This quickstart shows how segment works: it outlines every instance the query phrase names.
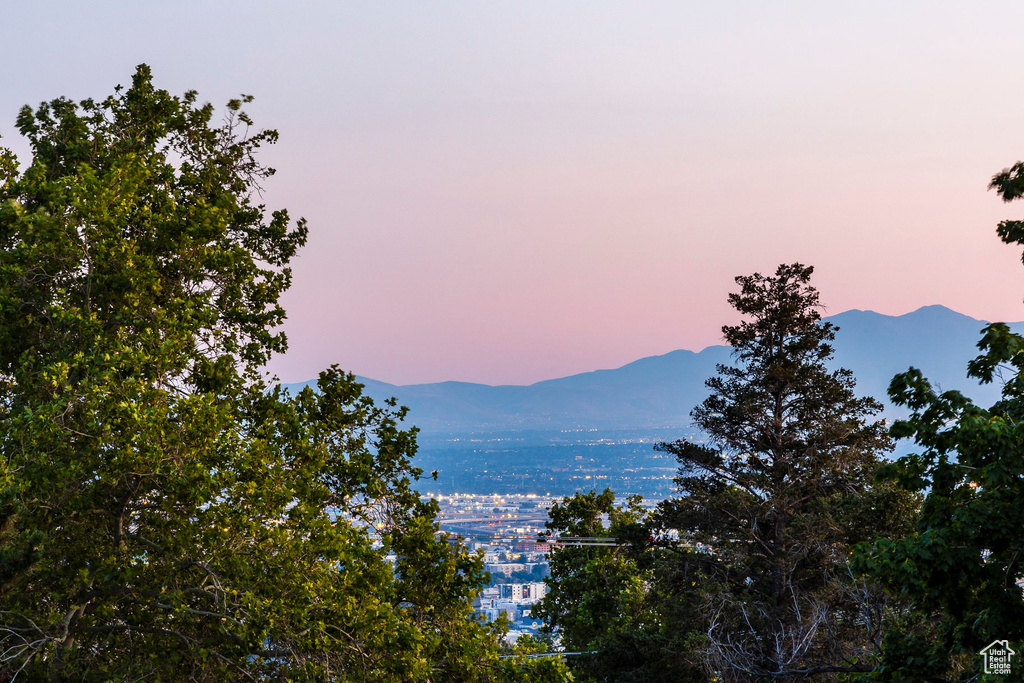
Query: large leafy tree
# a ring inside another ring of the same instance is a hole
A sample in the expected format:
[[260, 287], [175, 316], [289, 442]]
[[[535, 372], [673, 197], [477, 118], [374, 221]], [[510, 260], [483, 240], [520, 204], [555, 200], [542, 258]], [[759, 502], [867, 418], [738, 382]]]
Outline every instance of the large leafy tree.
[[880, 533], [900, 533], [913, 507], [912, 496], [871, 484], [881, 454], [891, 447], [883, 422], [871, 419], [882, 409], [877, 400], [855, 396], [853, 375], [847, 370], [828, 368], [836, 327], [821, 320], [819, 294], [809, 283], [813, 268], [796, 264], [780, 266], [774, 274], [737, 277], [740, 291], [729, 296], [730, 303], [746, 319], [722, 330], [733, 350], [734, 364], [718, 366], [718, 375], [706, 381], [711, 395], [691, 414], [705, 441], [683, 440], [658, 446], [679, 459], [678, 496], [663, 502], [658, 512], [660, 527], [677, 531], [679, 540], [668, 540], [665, 546], [678, 552], [677, 565], [697, 568], [704, 591], [704, 605], [698, 618], [707, 630], [706, 661], [710, 671], [729, 680], [786, 679], [861, 669], [863, 650], [873, 647], [878, 628], [866, 633], [863, 626], [876, 624], [885, 608], [871, 588], [850, 580], [847, 562], [851, 545]]
[[22, 173], [10, 152], [0, 152], [0, 677], [59, 680], [491, 680], [562, 675], [551, 661], [531, 672], [498, 655], [497, 632], [471, 619], [470, 599], [484, 582], [481, 559], [436, 533], [436, 506], [413, 491], [415, 431], [400, 428], [405, 409], [373, 405], [350, 376], [333, 369], [321, 374], [317, 390], [291, 396], [268, 383], [260, 367], [287, 342], [277, 327], [285, 315], [277, 300], [290, 283], [289, 261], [306, 239], [306, 225], [258, 204], [260, 182], [271, 173], [254, 156], [277, 133], [254, 130], [240, 100], [231, 101], [221, 124], [192, 91], [179, 98], [154, 87], [144, 65], [129, 88], [101, 101], [56, 100], [21, 112], [17, 124], [32, 146], [33, 160]]
[[[921, 452], [901, 459], [884, 468], [879, 474], [910, 491], [926, 493], [914, 532], [903, 538], [882, 538], [859, 550], [857, 568], [885, 582], [891, 589], [910, 598], [918, 618], [915, 627], [890, 629], [871, 679], [887, 681], [930, 681], [975, 680], [984, 671], [980, 651], [995, 640], [1006, 640], [1018, 654], [1012, 661], [1011, 674], [999, 680], [1024, 680], [1024, 669], [1019, 658], [1024, 650], [1024, 565], [1021, 560], [1024, 547], [1024, 386], [1024, 339], [1001, 322], [985, 327], [979, 346], [981, 354], [968, 364], [967, 375], [983, 382], [1002, 381], [1002, 398], [986, 409], [956, 391], [939, 392], [914, 367], [894, 379], [889, 389], [893, 401], [910, 409], [910, 417], [892, 425], [893, 436], [914, 439]], [[996, 174], [991, 184], [1007, 202], [1024, 196], [1024, 162]], [[1024, 221], [1009, 220], [999, 224], [997, 233], [1006, 244], [1024, 245]]]

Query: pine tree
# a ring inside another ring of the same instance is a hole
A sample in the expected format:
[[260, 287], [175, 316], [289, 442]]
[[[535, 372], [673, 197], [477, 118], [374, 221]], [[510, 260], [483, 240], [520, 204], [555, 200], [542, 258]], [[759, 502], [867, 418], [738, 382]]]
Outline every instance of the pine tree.
[[856, 397], [851, 371], [828, 368], [836, 327], [821, 320], [819, 294], [810, 284], [812, 266], [781, 265], [772, 277], [756, 274], [735, 278], [741, 290], [728, 296], [731, 305], [746, 318], [739, 324], [722, 328], [726, 341], [733, 347], [734, 364], [717, 366], [718, 375], [706, 381], [711, 395], [691, 413], [706, 441], [678, 441], [657, 446], [679, 459], [678, 496], [662, 503], [658, 514], [660, 528], [677, 530], [680, 541], [668, 543], [679, 552], [677, 562], [698, 565], [705, 597], [703, 616], [707, 630], [705, 653], [709, 667], [732, 681], [859, 669], [859, 652], [874, 645], [878, 633], [862, 634], [863, 610], [873, 601], [854, 596], [870, 589], [849, 580], [847, 561], [851, 546], [880, 532], [899, 532], [914, 504], [911, 496], [871, 485], [881, 455], [891, 447], [883, 422], [872, 419], [882, 407], [875, 399]]

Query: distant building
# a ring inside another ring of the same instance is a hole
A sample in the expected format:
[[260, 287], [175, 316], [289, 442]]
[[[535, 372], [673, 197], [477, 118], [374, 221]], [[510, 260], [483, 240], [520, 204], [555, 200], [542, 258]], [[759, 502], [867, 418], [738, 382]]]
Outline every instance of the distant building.
[[500, 598], [517, 602], [528, 602], [532, 603], [541, 599], [546, 595], [547, 589], [547, 585], [542, 582], [532, 582], [525, 584], [515, 583], [498, 585], [500, 592]]

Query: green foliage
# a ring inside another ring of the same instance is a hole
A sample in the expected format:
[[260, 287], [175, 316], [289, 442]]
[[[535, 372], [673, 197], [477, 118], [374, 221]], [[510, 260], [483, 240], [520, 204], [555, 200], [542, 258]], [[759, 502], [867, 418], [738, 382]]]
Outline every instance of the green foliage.
[[[290, 283], [289, 261], [306, 240], [306, 225], [258, 204], [259, 183], [273, 172], [255, 161], [256, 149], [277, 139], [274, 131], [253, 131], [241, 99], [230, 101], [222, 125], [213, 125], [214, 110], [190, 92], [179, 98], [153, 87], [149, 70], [142, 65], [129, 88], [99, 102], [58, 100], [22, 110], [17, 125], [32, 145], [32, 163], [21, 173], [10, 152], [0, 153], [0, 676], [31, 680], [192, 680], [495, 681], [530, 675], [522, 658], [499, 659], [499, 630], [472, 619], [470, 601], [485, 581], [481, 558], [437, 533], [436, 506], [415, 494], [415, 431], [400, 428], [406, 409], [374, 405], [351, 376], [332, 369], [320, 374], [318, 389], [292, 396], [268, 384], [259, 368], [286, 344], [278, 298]], [[559, 680], [560, 664], [548, 661], [552, 680]]]
[[[883, 538], [861, 548], [855, 560], [858, 569], [885, 582], [893, 590], [911, 599], [921, 626], [890, 630], [872, 680], [893, 681], [972, 679], [981, 673], [982, 660], [978, 652], [994, 640], [1008, 640], [1017, 653], [1024, 651], [1024, 572], [1020, 560], [1024, 539], [1024, 378], [1024, 339], [999, 322], [985, 328], [979, 346], [981, 354], [968, 365], [968, 375], [984, 382], [1003, 381], [1002, 399], [985, 410], [956, 391], [936, 392], [919, 370], [912, 368], [894, 379], [889, 389], [893, 401], [912, 410], [910, 417], [893, 425], [891, 432], [896, 438], [913, 438], [922, 450], [881, 469], [880, 476], [909, 491], [927, 493], [913, 532], [904, 538]], [[995, 176], [992, 185], [1007, 202], [1021, 196], [1023, 165], [1019, 163]], [[1004, 220], [997, 231], [1005, 243], [1024, 244], [1024, 223]], [[1015, 657], [1011, 676], [999, 676], [1000, 680], [1024, 680], [1024, 668]]]
[[581, 493], [553, 505], [549, 513], [548, 534], [608, 539], [618, 545], [558, 548], [550, 557], [549, 592], [533, 612], [545, 620], [546, 628], [556, 631], [566, 651], [589, 653], [567, 658], [574, 675], [581, 681], [673, 681], [702, 680], [702, 674], [686, 654], [692, 654], [694, 637], [686, 620], [677, 618], [696, 594], [692, 582], [680, 586], [661, 579], [659, 564], [646, 527], [648, 516], [638, 496], [629, 497], [624, 505], [615, 505], [615, 495], [607, 489], [602, 493]]
[[706, 381], [711, 395], [691, 413], [707, 442], [679, 441], [657, 447], [676, 456], [681, 466], [676, 482], [680, 496], [663, 502], [658, 511], [658, 526], [678, 531], [678, 557], [679, 571], [699, 576], [703, 605], [691, 617], [708, 634], [703, 653], [709, 670], [727, 680], [788, 679], [860, 670], [865, 655], [877, 645], [879, 621], [891, 611], [877, 590], [852, 579], [847, 566], [850, 546], [864, 539], [904, 533], [916, 504], [913, 496], [892, 487], [871, 485], [879, 454], [891, 448], [883, 423], [869, 419], [882, 408], [876, 400], [854, 395], [854, 379], [848, 369], [828, 370], [836, 327], [820, 320], [818, 292], [808, 284], [813, 268], [795, 264], [780, 266], [772, 277], [758, 274], [736, 278], [741, 290], [728, 300], [747, 319], [723, 330], [737, 363], [718, 366], [718, 375]]

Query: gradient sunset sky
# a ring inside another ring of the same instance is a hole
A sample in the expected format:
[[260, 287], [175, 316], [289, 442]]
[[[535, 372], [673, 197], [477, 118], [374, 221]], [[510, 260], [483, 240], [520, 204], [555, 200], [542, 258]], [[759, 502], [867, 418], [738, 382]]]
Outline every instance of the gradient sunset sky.
[[994, 236], [998, 220], [1024, 217], [1024, 204], [1004, 204], [986, 187], [992, 174], [1024, 157], [1024, 2], [599, 2], [276, 1], [110, 2], [7, 3], [0, 13], [5, 30], [0, 46], [0, 142], [28, 158], [13, 125], [19, 107], [58, 96], [103, 98], [144, 62], [152, 67], [157, 85], [178, 94], [190, 88], [217, 105], [243, 92], [257, 96], [248, 110], [259, 125], [279, 129], [282, 139], [262, 157], [279, 172], [266, 186], [265, 203], [310, 220], [311, 241], [294, 264], [295, 284], [285, 298], [290, 351], [270, 366], [284, 381], [303, 381], [333, 362], [362, 375], [399, 384], [448, 380], [519, 384], [627, 363], [640, 357], [720, 343], [720, 325], [737, 321], [725, 300], [736, 276], [794, 261], [812, 264], [828, 314], [856, 308], [898, 315], [936, 302], [981, 319], [1024, 321], [1024, 271], [1019, 252]]

